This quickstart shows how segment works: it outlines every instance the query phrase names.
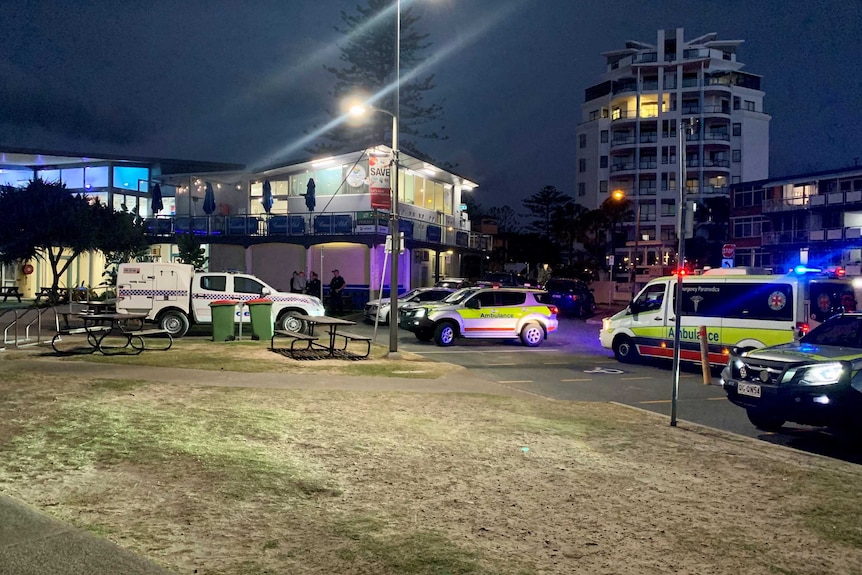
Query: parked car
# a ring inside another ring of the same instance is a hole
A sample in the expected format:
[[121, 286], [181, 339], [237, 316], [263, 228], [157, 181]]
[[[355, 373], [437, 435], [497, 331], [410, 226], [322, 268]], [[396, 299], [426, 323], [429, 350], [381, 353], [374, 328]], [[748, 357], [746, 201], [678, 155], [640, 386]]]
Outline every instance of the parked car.
[[797, 341], [740, 353], [734, 350], [727, 365], [722, 372], [721, 381], [730, 401], [746, 409], [749, 420], [758, 428], [767, 431], [777, 431], [788, 421], [805, 425], [824, 426], [840, 430], [862, 431], [862, 314], [853, 312], [835, 315]]
[[455, 289], [459, 289], [473, 285], [470, 281], [465, 278], [445, 278], [440, 280], [435, 283], [434, 287], [438, 287]]
[[[422, 303], [438, 301], [453, 293], [456, 290], [449, 288], [426, 287], [424, 288], [417, 288], [399, 296], [398, 301], [399, 309], [414, 303]], [[378, 307], [380, 308], [378, 322], [385, 324], [389, 322], [390, 311], [391, 307], [389, 298], [380, 299], [371, 300], [365, 305], [364, 312], [364, 316], [367, 321], [374, 322], [378, 314]]]
[[588, 317], [594, 314], [596, 307], [593, 291], [585, 282], [576, 279], [560, 278], [552, 278], [545, 284], [544, 288], [551, 297], [551, 302], [558, 306], [562, 315], [572, 315], [578, 317]]
[[519, 288], [493, 287], [473, 287], [460, 290], [441, 302], [416, 306], [400, 315], [400, 327], [413, 332], [420, 341], [434, 340], [440, 346], [451, 346], [458, 337], [469, 338], [490, 338], [519, 339], [527, 347], [539, 346], [558, 326], [557, 307], [546, 302], [547, 295], [545, 291]]

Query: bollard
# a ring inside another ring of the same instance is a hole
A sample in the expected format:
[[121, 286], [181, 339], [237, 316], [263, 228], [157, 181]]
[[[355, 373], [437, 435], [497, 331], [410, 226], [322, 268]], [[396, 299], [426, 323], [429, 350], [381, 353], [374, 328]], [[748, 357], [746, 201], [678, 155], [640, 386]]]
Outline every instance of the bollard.
[[707, 330], [706, 326], [699, 326], [699, 334], [701, 353], [703, 380], [703, 385], [711, 385], [711, 374], [708, 350]]

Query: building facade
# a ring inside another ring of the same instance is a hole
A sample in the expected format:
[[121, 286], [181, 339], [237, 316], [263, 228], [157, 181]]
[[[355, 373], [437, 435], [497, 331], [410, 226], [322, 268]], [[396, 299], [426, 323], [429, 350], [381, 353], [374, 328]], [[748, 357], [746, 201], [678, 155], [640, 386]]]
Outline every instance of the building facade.
[[782, 274], [801, 264], [815, 268], [844, 267], [850, 274], [859, 275], [862, 262], [862, 167], [857, 167], [767, 179], [732, 185], [731, 228], [731, 242], [735, 245], [734, 265], [765, 267]]
[[[347, 154], [275, 166], [259, 171], [245, 170], [243, 165], [136, 158], [96, 158], [60, 153], [46, 154], [33, 151], [0, 151], [0, 184], [21, 187], [34, 178], [64, 183], [71, 193], [84, 193], [118, 209], [128, 210], [142, 217], [151, 246], [150, 259], [172, 261], [178, 254], [176, 236], [193, 233], [206, 249], [210, 270], [238, 269], [257, 275], [275, 287], [287, 291], [293, 271], [317, 272], [325, 285], [332, 269], [339, 269], [356, 306], [390, 288], [390, 257], [385, 248], [391, 211], [372, 202], [372, 195], [388, 200], [389, 191], [375, 191], [370, 165], [388, 165], [391, 148], [379, 146]], [[401, 152], [398, 171], [399, 225], [404, 237], [403, 251], [399, 256], [398, 291], [432, 284], [436, 278], [476, 269], [476, 274], [493, 245], [490, 235], [473, 232], [460, 199], [477, 185], [465, 178]], [[30, 296], [49, 280], [47, 265], [34, 261], [34, 273], [25, 276], [11, 266], [0, 271], [0, 285], [17, 285]], [[96, 286], [101, 282], [104, 263], [88, 255], [70, 269], [64, 282], [66, 286]], [[153, 193], [158, 183], [163, 209], [153, 210]]]
[[[770, 116], [765, 112], [759, 76], [745, 72], [735, 53], [742, 40], [719, 40], [714, 33], [686, 40], [683, 29], [659, 30], [655, 44], [629, 41], [624, 49], [603, 53], [608, 66], [599, 83], [587, 89], [577, 130], [576, 201], [592, 210], [617, 196], [630, 200], [633, 213], [613, 242], [617, 279], [641, 282], [675, 264], [678, 243], [678, 206], [681, 196], [678, 181], [682, 172], [684, 194], [694, 235], [715, 236], [715, 203], [729, 203], [730, 184], [768, 178], [769, 126]], [[685, 142], [685, 169], [680, 170], [682, 136]], [[726, 233], [726, 220], [719, 226]]]

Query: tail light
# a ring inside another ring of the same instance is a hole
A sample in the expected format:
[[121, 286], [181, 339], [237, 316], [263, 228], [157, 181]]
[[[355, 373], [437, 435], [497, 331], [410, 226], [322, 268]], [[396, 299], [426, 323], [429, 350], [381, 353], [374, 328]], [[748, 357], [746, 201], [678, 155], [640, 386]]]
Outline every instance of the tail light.
[[559, 313], [559, 308], [555, 305], [549, 305], [549, 310], [552, 315], [558, 315]]
[[797, 330], [800, 336], [806, 335], [810, 330], [810, 326], [808, 323], [804, 322], [797, 322], [796, 324]]

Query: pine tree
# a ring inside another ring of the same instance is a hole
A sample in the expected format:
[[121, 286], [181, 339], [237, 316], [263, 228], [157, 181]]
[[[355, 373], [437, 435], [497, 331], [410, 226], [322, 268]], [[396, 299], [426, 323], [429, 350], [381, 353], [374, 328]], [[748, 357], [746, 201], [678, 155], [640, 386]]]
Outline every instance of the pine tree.
[[[395, 113], [395, 90], [396, 10], [394, 0], [367, 0], [367, 6], [356, 5], [356, 14], [341, 11], [343, 26], [334, 28], [345, 36], [346, 41], [341, 48], [341, 67], [324, 66], [336, 79], [331, 93], [331, 117], [339, 116], [335, 111], [344, 100], [359, 93], [372, 98], [374, 106]], [[419, 155], [417, 139], [440, 140], [446, 137], [433, 128], [442, 120], [443, 110], [440, 103], [428, 103], [425, 98], [435, 86], [433, 74], [423, 75], [419, 70], [425, 59], [423, 53], [430, 45], [427, 41], [428, 35], [416, 31], [419, 16], [410, 7], [401, 9], [400, 67], [399, 148]], [[391, 138], [391, 119], [387, 114], [375, 113], [364, 119], [361, 126], [341, 124], [328, 131], [311, 152], [337, 153], [389, 142]]]

